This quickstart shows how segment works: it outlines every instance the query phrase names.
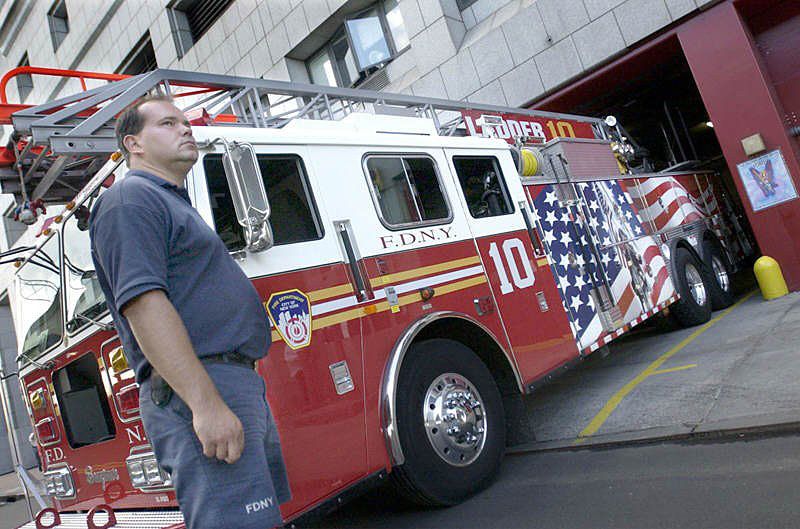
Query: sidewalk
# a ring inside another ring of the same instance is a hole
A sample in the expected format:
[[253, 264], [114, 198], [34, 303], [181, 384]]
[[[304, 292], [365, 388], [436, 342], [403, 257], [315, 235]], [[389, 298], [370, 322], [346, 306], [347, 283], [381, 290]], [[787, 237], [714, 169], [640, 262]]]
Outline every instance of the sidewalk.
[[792, 293], [776, 300], [764, 301], [757, 290], [745, 300], [741, 294], [733, 308], [715, 312], [709, 324], [665, 333], [654, 326], [643, 327], [612, 344], [607, 358], [590, 359], [582, 366], [526, 399], [536, 441], [513, 447], [510, 452], [628, 443], [638, 441], [738, 434], [747, 432], [800, 430], [800, 293]]
[[[20, 498], [24, 497], [24, 492], [17, 476], [15, 472], [11, 472], [6, 474], [0, 475], [0, 501], [4, 501], [7, 497]], [[34, 483], [38, 484], [41, 478], [41, 474], [38, 469], [34, 468], [32, 469], [28, 469], [29, 474], [34, 482]]]

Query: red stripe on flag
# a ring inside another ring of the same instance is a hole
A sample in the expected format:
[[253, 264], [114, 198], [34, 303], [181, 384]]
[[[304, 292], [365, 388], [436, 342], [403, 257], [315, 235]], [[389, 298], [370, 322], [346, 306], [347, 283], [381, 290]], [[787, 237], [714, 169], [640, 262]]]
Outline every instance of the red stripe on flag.
[[651, 245], [645, 250], [644, 255], [644, 259], [645, 263], [649, 265], [650, 263], [655, 257], [660, 256], [660, 251], [657, 246]]
[[656, 304], [661, 294], [661, 291], [665, 283], [667, 278], [669, 277], [669, 273], [666, 266], [662, 266], [658, 272], [654, 284], [651, 294], [651, 300], [653, 304]]

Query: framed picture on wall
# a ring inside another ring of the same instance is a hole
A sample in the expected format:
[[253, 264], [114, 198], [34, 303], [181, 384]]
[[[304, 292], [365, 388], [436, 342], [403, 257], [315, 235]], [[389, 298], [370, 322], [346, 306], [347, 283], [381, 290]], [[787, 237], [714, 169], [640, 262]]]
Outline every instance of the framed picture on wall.
[[748, 196], [749, 200], [754, 211], [758, 211], [793, 199], [798, 197], [792, 178], [788, 171], [780, 149], [776, 149], [753, 159], [737, 164], [738, 172]]

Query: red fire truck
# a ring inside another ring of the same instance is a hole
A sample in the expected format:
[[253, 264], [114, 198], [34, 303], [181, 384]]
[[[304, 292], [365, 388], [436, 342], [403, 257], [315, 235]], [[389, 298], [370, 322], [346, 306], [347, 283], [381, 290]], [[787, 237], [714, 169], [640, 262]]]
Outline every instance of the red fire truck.
[[729, 236], [713, 174], [700, 173], [626, 174], [623, 141], [600, 119], [375, 92], [174, 71], [158, 70], [118, 80], [39, 106], [0, 106], [0, 119], [13, 124], [16, 140], [9, 145], [23, 182], [37, 175], [54, 182], [66, 168], [82, 168], [88, 181], [62, 211], [35, 226], [40, 235], [30, 249], [13, 254], [18, 269], [9, 291], [19, 344], [18, 377], [32, 423], [50, 505], [23, 527], [110, 527], [116, 521], [130, 527], [183, 527], [169, 476], [158, 466], [139, 418], [137, 386], [111, 322], [90, 260], [87, 218], [95, 199], [126, 172], [111, 131], [115, 115], [138, 97], [155, 90], [171, 93], [191, 118], [201, 154], [186, 183], [195, 208], [223, 240], [264, 299], [274, 344], [259, 366], [281, 436], [294, 498], [281, 509], [287, 521], [334, 506], [378, 480], [393, 478], [400, 492], [423, 505], [447, 505], [459, 502], [488, 484], [524, 418], [522, 396], [666, 307], [685, 326], [703, 323], [714, 308], [731, 303], [731, 274], [738, 250]]

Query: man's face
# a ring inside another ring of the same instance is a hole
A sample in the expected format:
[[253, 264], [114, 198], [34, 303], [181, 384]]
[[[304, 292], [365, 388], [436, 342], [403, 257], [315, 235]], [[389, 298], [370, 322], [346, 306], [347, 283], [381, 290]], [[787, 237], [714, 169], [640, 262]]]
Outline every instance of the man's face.
[[131, 154], [138, 156], [150, 166], [168, 168], [181, 167], [185, 166], [186, 171], [195, 163], [198, 157], [198, 152], [189, 121], [181, 111], [171, 103], [164, 101], [151, 101], [141, 105], [138, 110], [144, 119], [144, 126], [138, 134], [131, 136], [134, 140], [128, 148]]

